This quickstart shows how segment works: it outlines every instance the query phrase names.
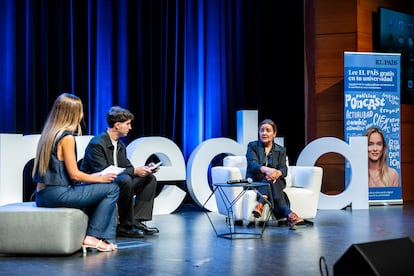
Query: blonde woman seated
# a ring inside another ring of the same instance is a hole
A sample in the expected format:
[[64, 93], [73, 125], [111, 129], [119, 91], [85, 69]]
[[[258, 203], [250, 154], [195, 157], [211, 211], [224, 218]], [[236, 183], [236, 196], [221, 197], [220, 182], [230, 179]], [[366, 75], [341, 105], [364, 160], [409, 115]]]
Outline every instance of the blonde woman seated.
[[109, 241], [115, 239], [116, 206], [119, 195], [119, 186], [113, 182], [117, 175], [112, 173], [103, 175], [97, 174], [86, 174], [78, 169], [77, 163], [75, 135], [81, 135], [81, 122], [83, 118], [83, 105], [80, 98], [72, 94], [63, 93], [56, 99], [48, 116], [38, 143], [33, 170], [33, 181], [37, 182], [36, 195], [36, 206], [54, 208], [63, 207], [83, 209], [89, 217], [87, 232], [83, 242], [82, 248], [85, 255], [88, 248], [92, 248], [104, 252], [117, 250], [117, 246]]
[[387, 147], [385, 139], [383, 134], [379, 128], [368, 128], [365, 134], [368, 138], [368, 169], [369, 173], [368, 184], [369, 187], [397, 187], [400, 185], [398, 172], [393, 168], [388, 167], [386, 158], [387, 154]]

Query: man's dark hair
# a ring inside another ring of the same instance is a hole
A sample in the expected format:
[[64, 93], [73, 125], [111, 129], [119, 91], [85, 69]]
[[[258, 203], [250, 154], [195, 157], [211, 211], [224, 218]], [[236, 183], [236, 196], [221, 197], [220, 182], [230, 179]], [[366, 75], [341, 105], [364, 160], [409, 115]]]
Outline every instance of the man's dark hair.
[[106, 119], [107, 119], [107, 123], [110, 128], [114, 127], [114, 124], [117, 122], [124, 122], [130, 119], [131, 121], [134, 120], [134, 115], [128, 110], [124, 108], [118, 106], [115, 106], [111, 107], [107, 114]]

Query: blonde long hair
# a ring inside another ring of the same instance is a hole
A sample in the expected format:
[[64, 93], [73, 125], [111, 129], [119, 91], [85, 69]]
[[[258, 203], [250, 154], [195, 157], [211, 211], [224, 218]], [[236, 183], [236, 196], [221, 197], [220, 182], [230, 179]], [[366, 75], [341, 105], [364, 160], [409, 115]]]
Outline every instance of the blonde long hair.
[[73, 94], [63, 93], [56, 99], [48, 116], [42, 131], [38, 144], [35, 159], [33, 170], [33, 176], [37, 168], [40, 175], [45, 175], [51, 156], [52, 150], [56, 137], [58, 137], [65, 131], [77, 132], [78, 136], [82, 134], [81, 125], [80, 123], [83, 118], [83, 107], [81, 99]]
[[365, 136], [367, 136], [368, 140], [373, 133], [377, 133], [380, 135], [383, 145], [382, 154], [379, 160], [380, 166], [379, 164], [380, 171], [380, 175], [381, 181], [385, 184], [389, 183], [388, 174], [388, 167], [386, 157], [387, 159], [387, 146], [385, 138], [382, 132], [379, 128], [373, 127], [370, 128], [365, 131]]

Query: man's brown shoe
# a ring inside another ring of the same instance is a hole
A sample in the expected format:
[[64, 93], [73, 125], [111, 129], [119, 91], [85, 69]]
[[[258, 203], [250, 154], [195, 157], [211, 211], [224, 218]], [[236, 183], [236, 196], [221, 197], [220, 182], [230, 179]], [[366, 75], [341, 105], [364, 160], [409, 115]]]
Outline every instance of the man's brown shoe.
[[262, 203], [258, 203], [255, 208], [256, 209], [252, 211], [253, 216], [256, 218], [260, 218], [262, 214], [264, 206], [264, 204]]
[[296, 214], [295, 212], [291, 212], [288, 216], [287, 218], [289, 227], [292, 229], [294, 229], [295, 225], [299, 224], [300, 223], [304, 222], [304, 219], [303, 219]]

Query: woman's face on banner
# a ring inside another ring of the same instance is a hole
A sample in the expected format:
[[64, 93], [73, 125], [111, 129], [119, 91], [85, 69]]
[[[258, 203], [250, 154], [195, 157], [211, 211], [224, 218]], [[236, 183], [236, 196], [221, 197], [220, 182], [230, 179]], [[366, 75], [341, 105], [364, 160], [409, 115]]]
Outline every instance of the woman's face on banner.
[[368, 141], [368, 158], [373, 161], [378, 161], [381, 157], [383, 153], [383, 141], [380, 134], [378, 133], [373, 133], [369, 136]]

